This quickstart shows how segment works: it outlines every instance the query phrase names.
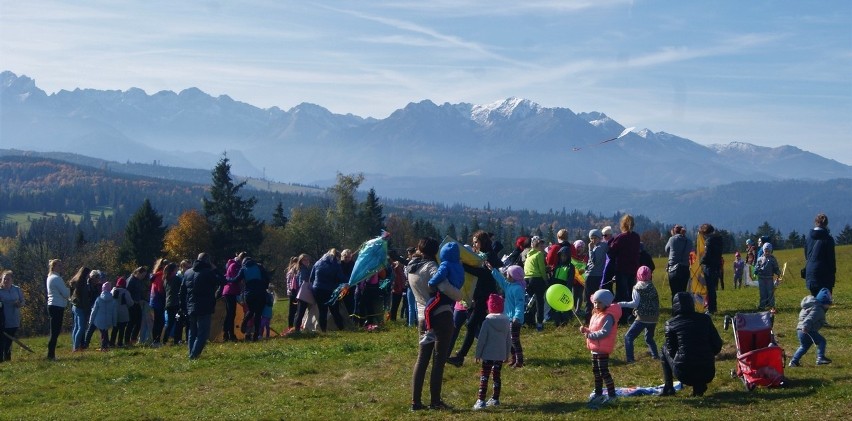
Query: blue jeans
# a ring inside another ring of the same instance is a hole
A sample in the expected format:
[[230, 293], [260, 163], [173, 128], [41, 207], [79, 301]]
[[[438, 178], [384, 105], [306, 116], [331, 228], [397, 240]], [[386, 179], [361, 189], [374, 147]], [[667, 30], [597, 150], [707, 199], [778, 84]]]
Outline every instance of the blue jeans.
[[799, 348], [795, 352], [791, 360], [798, 362], [801, 358], [810, 348], [812, 344], [817, 344], [817, 359], [822, 359], [825, 355], [826, 341], [824, 337], [817, 332], [813, 331], [806, 333], [801, 330], [797, 330], [797, 333], [800, 344]]
[[210, 332], [212, 314], [207, 314], [205, 315], [188, 315], [188, 338], [189, 358], [194, 359], [198, 358], [206, 345]]
[[632, 323], [632, 324], [626, 333], [624, 338], [626, 361], [634, 361], [634, 341], [643, 330], [645, 330], [644, 338], [652, 357], [657, 358], [658, 355], [657, 350], [658, 349], [654, 338], [656, 323], [641, 322], [637, 320]]
[[88, 328], [88, 320], [91, 312], [90, 309], [82, 308], [76, 306], [72, 306], [73, 327], [72, 328], [72, 351], [84, 348], [86, 332]]
[[774, 280], [771, 278], [761, 278], [758, 280], [759, 286], [759, 294], [760, 298], [759, 303], [759, 309], [769, 309], [775, 307], [774, 286]]
[[406, 296], [407, 302], [407, 310], [408, 314], [407, 321], [407, 325], [411, 327], [418, 326], [417, 304], [412, 289], [408, 288]]

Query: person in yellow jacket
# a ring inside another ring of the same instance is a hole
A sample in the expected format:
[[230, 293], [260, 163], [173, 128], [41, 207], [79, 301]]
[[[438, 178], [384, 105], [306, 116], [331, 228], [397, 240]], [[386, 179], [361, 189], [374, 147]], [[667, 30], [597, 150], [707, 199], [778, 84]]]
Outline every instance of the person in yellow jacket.
[[544, 295], [547, 287], [546, 283], [547, 271], [545, 260], [545, 243], [539, 236], [534, 236], [531, 241], [531, 249], [524, 264], [524, 271], [525, 281], [527, 285], [527, 293], [534, 298], [536, 311], [535, 316], [536, 330], [543, 331], [544, 315]]

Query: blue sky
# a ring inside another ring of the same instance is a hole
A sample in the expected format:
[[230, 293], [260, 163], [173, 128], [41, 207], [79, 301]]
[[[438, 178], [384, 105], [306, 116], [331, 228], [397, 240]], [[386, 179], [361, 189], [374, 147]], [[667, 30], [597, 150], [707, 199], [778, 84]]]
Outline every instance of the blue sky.
[[316, 103], [336, 113], [382, 118], [414, 101], [486, 104], [514, 96], [528, 99], [547, 107], [567, 107], [575, 112], [602, 111], [624, 125], [672, 133], [704, 144], [742, 141], [768, 146], [791, 144], [852, 166], [852, 1], [624, 1], [620, 0], [532, 1], [278, 1], [0, 1], [0, 68], [29, 76], [48, 93], [75, 87], [124, 90], [138, 86], [149, 93], [197, 87], [212, 95], [225, 95], [264, 108], [276, 106], [286, 110], [302, 102]]

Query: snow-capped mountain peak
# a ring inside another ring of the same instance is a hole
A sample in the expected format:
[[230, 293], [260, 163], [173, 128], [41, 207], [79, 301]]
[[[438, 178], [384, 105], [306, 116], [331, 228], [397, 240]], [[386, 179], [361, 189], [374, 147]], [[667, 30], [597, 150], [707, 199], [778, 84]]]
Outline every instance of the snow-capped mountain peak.
[[636, 134], [643, 138], [648, 139], [649, 137], [653, 137], [655, 134], [654, 132], [646, 128], [636, 132]]
[[485, 105], [474, 105], [471, 110], [471, 119], [479, 124], [483, 126], [490, 126], [499, 121], [506, 121], [514, 119], [524, 119], [541, 111], [541, 107], [536, 103], [522, 98], [511, 97], [502, 101], [498, 101]]
[[706, 146], [717, 153], [738, 152], [742, 152], [753, 153], [765, 148], [750, 143], [737, 141], [733, 141], [727, 144], [711, 144]]

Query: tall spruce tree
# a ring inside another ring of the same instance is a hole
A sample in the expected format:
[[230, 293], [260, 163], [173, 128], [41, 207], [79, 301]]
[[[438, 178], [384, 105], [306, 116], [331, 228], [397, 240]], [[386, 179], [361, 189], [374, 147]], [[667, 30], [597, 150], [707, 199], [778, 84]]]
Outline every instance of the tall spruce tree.
[[162, 216], [153, 208], [149, 200], [145, 199], [142, 205], [130, 218], [125, 229], [125, 237], [119, 255], [120, 261], [124, 263], [131, 263], [135, 266], [152, 265], [162, 252], [165, 229]]
[[285, 228], [288, 222], [288, 218], [285, 216], [282, 202], [279, 201], [274, 212], [272, 216], [272, 221], [271, 226], [277, 228]]
[[836, 238], [836, 245], [847, 245], [852, 244], [852, 227], [847, 223], [840, 232]]
[[383, 206], [380, 202], [374, 188], [371, 188], [368, 193], [365, 201], [361, 203], [360, 221], [363, 229], [368, 237], [373, 237], [378, 236], [385, 227], [383, 211]]
[[328, 189], [335, 201], [335, 206], [328, 211], [328, 220], [339, 241], [339, 247], [348, 248], [356, 248], [364, 241], [377, 234], [365, 232], [364, 228], [360, 226], [357, 213], [358, 209], [355, 194], [358, 188], [364, 179], [364, 174], [345, 175], [338, 172], [336, 185]]
[[242, 251], [252, 253], [256, 251], [263, 238], [262, 230], [264, 225], [254, 217], [253, 210], [257, 200], [254, 196], [244, 200], [239, 194], [240, 189], [244, 186], [245, 182], [234, 184], [230, 171], [231, 167], [227, 156], [223, 156], [212, 171], [212, 184], [210, 190], [210, 199], [203, 197], [203, 209], [211, 228], [213, 247], [211, 251], [215, 260], [224, 260]]

